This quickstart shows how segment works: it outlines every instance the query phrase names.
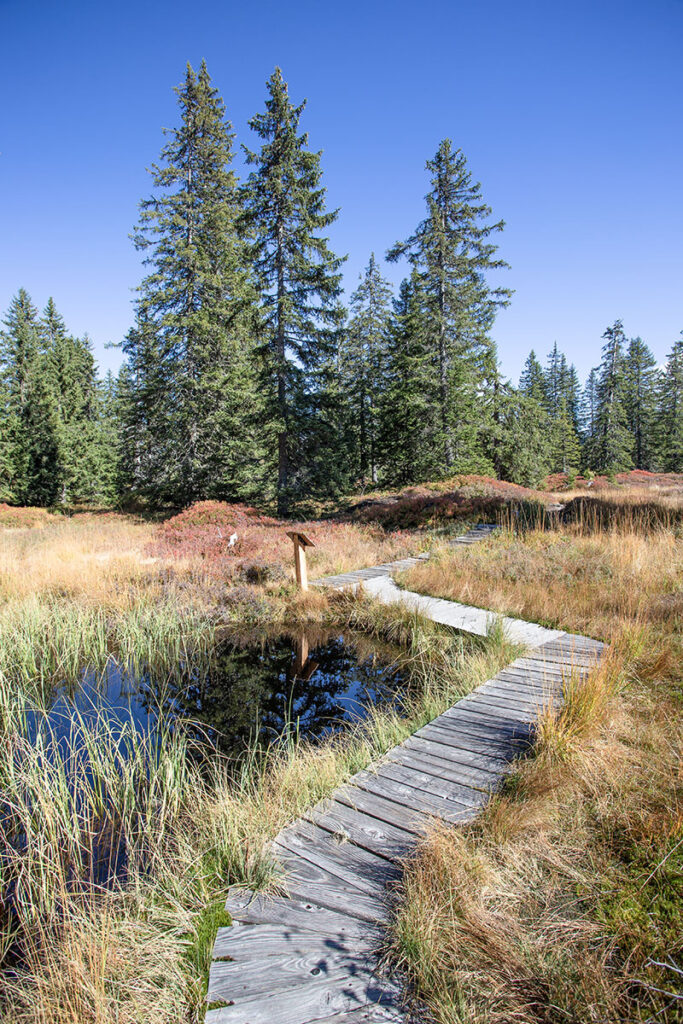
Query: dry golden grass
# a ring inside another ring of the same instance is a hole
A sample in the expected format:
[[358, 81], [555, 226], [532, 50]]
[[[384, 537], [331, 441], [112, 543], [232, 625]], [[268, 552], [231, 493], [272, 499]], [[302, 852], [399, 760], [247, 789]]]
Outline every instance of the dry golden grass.
[[125, 584], [138, 582], [145, 577], [147, 561], [144, 551], [154, 527], [128, 517], [107, 514], [101, 517], [85, 515], [68, 518], [54, 517], [45, 525], [30, 529], [7, 529], [0, 531], [0, 603], [35, 595], [53, 594], [70, 597], [101, 606], [109, 606], [125, 599]]
[[649, 623], [670, 634], [679, 629], [683, 618], [683, 540], [664, 530], [647, 536], [631, 532], [606, 532], [589, 536], [568, 529], [557, 531], [535, 530], [521, 537], [507, 532], [467, 549], [441, 547], [435, 557], [418, 565], [401, 578], [407, 588], [489, 609], [497, 612], [605, 639], [621, 633], [624, 624]]
[[683, 831], [682, 725], [674, 692], [651, 684], [651, 660], [641, 658], [653, 635], [629, 632], [582, 691], [574, 690], [561, 714], [543, 721], [534, 756], [521, 763], [505, 794], [492, 802], [474, 825], [464, 829], [441, 829], [429, 837], [406, 875], [403, 905], [396, 924], [396, 949], [419, 995], [428, 1004], [439, 1024], [584, 1024], [591, 1021], [680, 1021], [683, 1007], [676, 970], [652, 965], [668, 960], [680, 969], [683, 950], [683, 859], [677, 856]]

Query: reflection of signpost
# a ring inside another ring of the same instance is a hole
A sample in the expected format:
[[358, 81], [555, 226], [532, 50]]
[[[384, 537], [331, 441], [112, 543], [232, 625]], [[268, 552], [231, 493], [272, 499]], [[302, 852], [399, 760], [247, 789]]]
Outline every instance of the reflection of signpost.
[[309, 546], [315, 546], [314, 543], [303, 534], [296, 531], [288, 531], [286, 535], [292, 539], [294, 546], [294, 556], [296, 579], [300, 589], [303, 591], [308, 591], [308, 584], [305, 548]]
[[308, 681], [314, 673], [318, 667], [318, 662], [314, 661], [309, 661], [308, 657], [309, 653], [309, 642], [306, 634], [303, 632], [295, 639], [295, 649], [294, 676], [304, 681]]

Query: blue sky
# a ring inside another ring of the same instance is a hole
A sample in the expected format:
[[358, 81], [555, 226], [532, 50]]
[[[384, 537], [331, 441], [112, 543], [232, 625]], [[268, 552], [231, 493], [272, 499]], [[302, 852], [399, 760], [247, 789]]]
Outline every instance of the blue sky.
[[[372, 249], [380, 257], [395, 240], [408, 236], [423, 214], [427, 178], [423, 166], [446, 135], [463, 150], [495, 215], [507, 221], [500, 252], [513, 268], [503, 276], [516, 293], [494, 328], [504, 373], [516, 379], [531, 346], [543, 357], [556, 339], [583, 376], [598, 360], [605, 325], [622, 316], [627, 335], [641, 334], [661, 362], [683, 326], [683, 0], [532, 2], [525, 0], [368, 0], [235, 3], [230, 0], [92, 3], [81, 0], [0, 0], [0, 68], [3, 102], [0, 117], [0, 309], [21, 285], [41, 307], [52, 293], [72, 332], [90, 333], [101, 367], [117, 367], [121, 354], [103, 347], [122, 338], [132, 320], [132, 290], [141, 277], [140, 261], [128, 238], [136, 219], [137, 203], [151, 188], [146, 170], [162, 147], [161, 127], [177, 123], [173, 86], [182, 79], [185, 63], [205, 59], [241, 142], [253, 143], [246, 121], [263, 106], [265, 79], [280, 63], [294, 99], [309, 98], [303, 122], [313, 147], [321, 149], [330, 206], [342, 208], [330, 235], [336, 251], [349, 254], [344, 277], [351, 290]], [[388, 277], [398, 283], [401, 265], [384, 267]]]

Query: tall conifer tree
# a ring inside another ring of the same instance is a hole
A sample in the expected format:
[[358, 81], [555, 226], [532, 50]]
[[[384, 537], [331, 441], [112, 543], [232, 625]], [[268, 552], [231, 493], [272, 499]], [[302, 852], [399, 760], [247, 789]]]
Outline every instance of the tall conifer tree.
[[676, 340], [668, 356], [660, 387], [660, 405], [657, 429], [657, 440], [659, 452], [658, 462], [662, 469], [668, 472], [683, 472], [683, 331], [680, 338]]
[[389, 250], [387, 258], [394, 261], [405, 255], [420, 276], [430, 341], [438, 369], [439, 432], [432, 443], [439, 455], [442, 473], [459, 469], [465, 471], [483, 467], [484, 458], [481, 440], [478, 396], [484, 380], [487, 364], [496, 359], [490, 334], [497, 309], [508, 304], [511, 293], [508, 289], [491, 287], [487, 279], [488, 272], [508, 266], [496, 255], [497, 247], [490, 238], [504, 228], [504, 221], [490, 222], [491, 209], [482, 200], [480, 184], [473, 181], [462, 150], [453, 151], [450, 140], [446, 139], [440, 145], [434, 159], [427, 162], [431, 188], [426, 197], [427, 215], [410, 237]]
[[624, 404], [627, 425], [634, 439], [633, 455], [636, 468], [648, 470], [653, 468], [655, 453], [655, 429], [657, 394], [657, 381], [656, 360], [646, 344], [638, 337], [630, 340], [625, 358], [624, 371]]
[[531, 350], [525, 362], [523, 371], [520, 377], [519, 386], [519, 390], [522, 394], [536, 402], [540, 406], [545, 407], [545, 378], [543, 369], [533, 349]]
[[587, 457], [591, 456], [597, 434], [598, 400], [598, 392], [599, 376], [597, 368], [592, 368], [589, 374], [581, 396], [580, 406], [581, 428], [581, 433], [584, 449], [584, 464]]
[[21, 288], [9, 307], [0, 350], [0, 361], [6, 409], [5, 441], [6, 445], [5, 468], [11, 475], [4, 488], [14, 502], [23, 504], [50, 505], [59, 499], [60, 460], [57, 414], [51, 382], [51, 368], [42, 339], [38, 314], [27, 292]]
[[177, 502], [209, 497], [240, 497], [255, 490], [260, 455], [259, 406], [251, 347], [256, 329], [254, 295], [249, 279], [244, 245], [237, 228], [239, 209], [237, 181], [231, 169], [233, 133], [225, 118], [224, 105], [202, 61], [198, 74], [188, 65], [183, 85], [176, 90], [181, 114], [180, 127], [167, 131], [168, 141], [151, 173], [156, 194], [142, 202], [135, 244], [144, 253], [149, 272], [139, 288], [136, 325], [122, 345], [129, 362], [127, 431], [136, 450], [127, 477], [140, 483], [152, 496]]
[[[245, 225], [252, 242], [252, 253], [262, 300], [265, 342], [262, 349], [266, 370], [268, 415], [277, 436], [277, 499], [279, 515], [288, 515], [292, 496], [316, 459], [316, 426], [325, 445], [329, 443], [336, 415], [334, 379], [339, 331], [345, 314], [340, 303], [342, 260], [333, 254], [323, 233], [335, 220], [338, 211], [327, 211], [319, 152], [308, 150], [308, 137], [299, 127], [306, 101], [295, 107], [279, 67], [267, 82], [266, 110], [252, 118], [249, 125], [263, 143], [258, 153], [245, 148], [247, 161], [253, 168], [245, 188]], [[299, 415], [303, 410], [307, 415], [303, 424]]]
[[385, 477], [392, 484], [404, 485], [434, 478], [442, 470], [441, 461], [432, 441], [439, 431], [439, 387], [438, 368], [427, 328], [426, 301], [418, 272], [414, 269], [410, 279], [402, 282], [395, 302], [387, 349], [386, 376], [379, 404], [379, 431], [381, 458]]
[[632, 465], [633, 436], [628, 429], [624, 399], [625, 395], [624, 350], [625, 337], [622, 320], [617, 320], [602, 334], [605, 340], [597, 390], [598, 401], [596, 430], [590, 450], [590, 458], [594, 468], [604, 472], [613, 473], [629, 469]]
[[382, 276], [373, 253], [350, 302], [351, 318], [346, 329], [340, 355], [340, 377], [349, 405], [355, 442], [357, 477], [362, 487], [368, 480], [377, 482], [378, 460], [378, 414], [379, 400], [383, 390], [386, 370], [387, 345], [391, 318], [391, 286]]

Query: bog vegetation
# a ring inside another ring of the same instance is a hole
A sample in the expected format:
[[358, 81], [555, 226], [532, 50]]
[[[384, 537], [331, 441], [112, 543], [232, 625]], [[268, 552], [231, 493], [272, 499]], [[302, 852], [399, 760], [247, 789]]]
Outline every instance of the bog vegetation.
[[[296, 594], [285, 523], [247, 507], [206, 501], [159, 523], [113, 513], [65, 516], [29, 509], [6, 509], [0, 539], [0, 732], [3, 803], [0, 930], [4, 1019], [18, 1022], [201, 1021], [208, 958], [228, 886], [238, 881], [264, 887], [274, 883], [267, 842], [283, 825], [515, 656], [498, 631], [483, 641], [462, 639], [403, 613], [344, 595]], [[407, 871], [390, 954], [407, 972], [414, 996], [446, 1024], [501, 1021], [674, 1020], [680, 1002], [682, 797], [680, 779], [681, 539], [680, 478], [639, 476], [630, 489], [599, 480], [567, 503], [562, 517], [545, 513], [548, 495], [474, 476], [364, 497], [334, 517], [300, 524], [315, 540], [312, 573], [338, 572], [428, 548], [433, 556], [403, 579], [412, 588], [600, 637], [613, 645], [607, 663], [582, 689], [568, 689], [565, 710], [540, 722], [536, 748], [474, 826], [430, 835]], [[217, 753], [197, 758], [196, 742], [170, 722], [152, 735], [130, 723], [74, 714], [65, 736], [49, 715], [56, 684], [77, 683], [86, 664], [99, 672], [112, 660], [165, 673], [176, 664], [208, 657], [217, 635], [247, 621], [263, 630], [275, 621], [347, 624], [401, 643], [411, 682], [399, 707], [375, 709], [365, 721], [316, 744], [288, 732], [279, 743], [236, 764]], [[466, 550], [449, 548], [443, 541], [480, 518], [499, 519], [501, 534]]]
[[[0, 1007], [7, 1024], [170, 1024], [201, 1021], [207, 960], [229, 884], [271, 885], [268, 841], [285, 823], [505, 664], [513, 655], [499, 629], [483, 641], [463, 639], [357, 597], [295, 593], [286, 531], [295, 523], [317, 543], [308, 556], [310, 576], [338, 573], [429, 550], [432, 556], [402, 580], [413, 589], [600, 638], [611, 644], [608, 661], [581, 690], [568, 687], [563, 711], [540, 719], [536, 748], [474, 826], [434, 833], [408, 868], [390, 953], [405, 969], [414, 994], [442, 1024], [683, 1020], [681, 706], [683, 395], [683, 336], [660, 368], [641, 337], [627, 339], [621, 319], [606, 326], [601, 359], [583, 384], [555, 344], [543, 366], [532, 351], [517, 387], [502, 379], [493, 336], [497, 311], [511, 300], [498, 247], [505, 224], [493, 217], [461, 151], [444, 139], [428, 163], [424, 219], [385, 255], [407, 267], [396, 296], [373, 253], [346, 310], [342, 303], [341, 264], [324, 234], [338, 214], [327, 206], [320, 153], [308, 146], [303, 104], [293, 103], [279, 68], [268, 80], [265, 108], [250, 121], [255, 149], [245, 149], [245, 178], [234, 173], [234, 132], [204, 63], [178, 87], [179, 121], [168, 133], [133, 235], [145, 264], [119, 374], [100, 379], [89, 340], [72, 336], [51, 298], [41, 315], [23, 288], [7, 310], [0, 342]], [[346, 624], [401, 642], [410, 682], [401, 706], [373, 710], [365, 721], [315, 745], [289, 731], [266, 751], [253, 749], [237, 768], [215, 751], [200, 759], [186, 731], [161, 719], [155, 732], [74, 711], [65, 736], [50, 714], [55, 694], [116, 663], [138, 676], [203, 664], [224, 632], [307, 622]], [[451, 535], [480, 520], [499, 522], [501, 533], [465, 551], [446, 544]]]

